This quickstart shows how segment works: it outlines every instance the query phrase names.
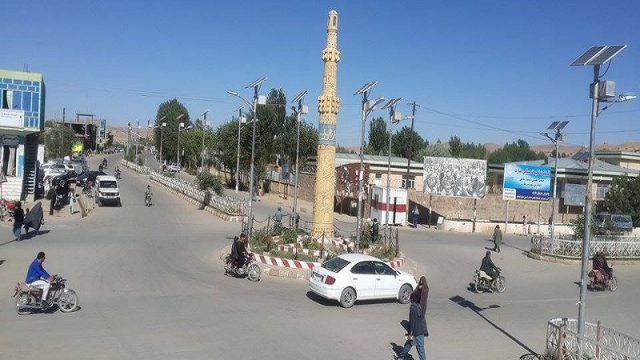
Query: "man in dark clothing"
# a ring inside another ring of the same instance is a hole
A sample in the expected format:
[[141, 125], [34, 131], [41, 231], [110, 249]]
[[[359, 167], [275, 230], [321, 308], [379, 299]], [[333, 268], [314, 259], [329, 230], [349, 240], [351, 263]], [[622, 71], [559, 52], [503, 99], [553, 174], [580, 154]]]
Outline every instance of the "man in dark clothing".
[[15, 241], [20, 241], [21, 239], [22, 226], [24, 221], [24, 212], [22, 208], [21, 207], [21, 203], [19, 200], [16, 204], [16, 207], [14, 211], [14, 218], [13, 231], [15, 239]]
[[415, 346], [420, 360], [424, 360], [426, 359], [424, 343], [424, 339], [426, 331], [423, 324], [422, 317], [422, 311], [420, 305], [420, 295], [414, 292], [410, 296], [411, 302], [409, 320], [408, 332], [406, 336], [407, 340], [402, 351], [399, 356], [395, 357], [395, 359], [404, 359], [408, 354], [414, 344]]
[[492, 278], [492, 281], [495, 281], [498, 274], [498, 267], [492, 262], [491, 257], [491, 252], [487, 251], [485, 256], [482, 260], [480, 270], [484, 272], [490, 277]]
[[379, 224], [377, 218], [374, 218], [373, 220], [373, 224], [371, 228], [371, 241], [374, 243], [378, 241], [379, 237]]
[[246, 236], [243, 232], [239, 238], [235, 238], [231, 251], [231, 255], [234, 267], [240, 267], [243, 265], [248, 254], [246, 247]]

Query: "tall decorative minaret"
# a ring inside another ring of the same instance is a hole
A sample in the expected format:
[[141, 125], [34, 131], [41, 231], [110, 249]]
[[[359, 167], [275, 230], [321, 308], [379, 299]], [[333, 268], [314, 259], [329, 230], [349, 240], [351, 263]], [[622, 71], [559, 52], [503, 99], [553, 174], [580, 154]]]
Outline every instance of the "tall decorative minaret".
[[339, 99], [336, 94], [336, 87], [337, 65], [340, 59], [340, 53], [337, 48], [338, 13], [332, 9], [328, 15], [326, 48], [323, 50], [322, 57], [324, 64], [323, 87], [322, 93], [318, 100], [319, 123], [318, 132], [317, 165], [313, 213], [312, 238], [321, 238], [324, 234], [325, 238], [333, 238], [334, 230], [333, 226], [334, 218], [335, 172], [336, 137], [336, 121], [339, 108]]

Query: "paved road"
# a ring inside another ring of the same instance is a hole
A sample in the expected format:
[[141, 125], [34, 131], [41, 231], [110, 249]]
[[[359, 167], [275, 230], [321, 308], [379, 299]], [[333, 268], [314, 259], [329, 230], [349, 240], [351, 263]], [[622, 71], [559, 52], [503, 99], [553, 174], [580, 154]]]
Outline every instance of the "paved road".
[[[371, 302], [343, 310], [335, 304], [308, 297], [305, 282], [266, 277], [258, 283], [225, 277], [216, 254], [240, 228], [238, 224], [224, 222], [156, 187], [153, 208], [143, 207], [143, 190], [148, 181], [124, 169], [121, 184], [123, 208], [103, 207], [75, 224], [52, 224], [49, 233], [19, 243], [11, 242], [0, 246], [0, 289], [5, 289], [6, 295], [0, 305], [0, 359], [33, 359], [39, 357], [58, 359], [254, 359], [390, 359], [392, 343], [401, 341], [403, 332], [399, 322], [407, 317], [408, 307], [392, 302]], [[425, 269], [430, 281], [428, 354], [433, 359], [516, 359], [530, 350], [539, 351], [544, 347], [546, 321], [552, 317], [576, 315], [578, 266], [543, 263], [525, 258], [521, 253], [529, 241], [523, 237], [506, 237], [503, 251], [494, 259], [505, 271], [509, 289], [503, 294], [475, 294], [465, 289], [489, 242], [485, 236], [410, 230], [402, 230], [402, 248]], [[47, 252], [46, 269], [69, 277], [69, 285], [79, 293], [82, 309], [72, 314], [53, 313], [17, 316], [8, 295], [13, 283], [24, 278], [27, 266], [39, 250]], [[638, 337], [636, 302], [640, 295], [640, 266], [616, 266], [621, 288], [615, 293], [590, 294], [587, 308], [589, 320], [598, 320]], [[260, 203], [267, 211], [278, 203], [265, 200]]]

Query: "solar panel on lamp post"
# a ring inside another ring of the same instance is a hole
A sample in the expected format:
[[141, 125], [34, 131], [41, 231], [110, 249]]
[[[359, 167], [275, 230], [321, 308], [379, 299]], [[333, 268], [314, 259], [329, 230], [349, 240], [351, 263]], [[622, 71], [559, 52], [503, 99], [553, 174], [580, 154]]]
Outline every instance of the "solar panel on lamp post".
[[582, 66], [589, 65], [593, 66], [593, 82], [591, 86], [592, 109], [591, 116], [590, 139], [588, 166], [588, 174], [585, 204], [584, 218], [584, 233], [582, 245], [580, 292], [578, 318], [578, 329], [579, 341], [584, 337], [587, 268], [589, 256], [589, 247], [591, 239], [591, 218], [593, 202], [593, 196], [592, 192], [593, 182], [593, 164], [596, 121], [599, 114], [599, 105], [601, 100], [600, 91], [600, 66], [609, 61], [626, 47], [626, 45], [621, 45], [617, 46], [599, 46], [593, 47], [588, 50], [572, 63], [571, 66]]
[[360, 159], [360, 170], [358, 178], [358, 204], [357, 213], [356, 236], [356, 249], [359, 249], [361, 240], [362, 219], [363, 213], [362, 205], [364, 193], [364, 164], [363, 160], [364, 156], [364, 143], [366, 119], [369, 113], [373, 111], [375, 107], [384, 101], [383, 97], [373, 100], [368, 99], [371, 89], [378, 84], [375, 80], [367, 83], [355, 92], [354, 95], [362, 95], [361, 125], [362, 129], [361, 128]]

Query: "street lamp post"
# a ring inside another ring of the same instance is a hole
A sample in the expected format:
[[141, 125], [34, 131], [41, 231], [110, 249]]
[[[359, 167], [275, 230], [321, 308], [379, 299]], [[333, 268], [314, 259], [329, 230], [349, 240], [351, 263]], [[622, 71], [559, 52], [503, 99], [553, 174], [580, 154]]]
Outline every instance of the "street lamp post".
[[240, 164], [240, 132], [242, 124], [246, 123], [246, 118], [243, 117], [242, 112], [242, 107], [240, 107], [239, 110], [238, 126], [237, 145], [237, 151], [236, 172], [235, 177], [236, 181], [235, 186], [235, 192], [238, 193], [239, 191], [239, 187], [240, 177], [239, 173], [240, 169], [239, 170]]
[[360, 169], [358, 183], [358, 206], [357, 213], [356, 236], [356, 248], [359, 248], [361, 240], [362, 218], [363, 212], [364, 180], [364, 144], [366, 119], [370, 112], [374, 110], [376, 106], [383, 102], [385, 98], [381, 97], [375, 100], [368, 100], [370, 91], [377, 83], [375, 80], [367, 83], [357, 90], [354, 95], [362, 95], [361, 126], [360, 161]]
[[[163, 142], [163, 133], [164, 129], [167, 125], [167, 123], [166, 122], [162, 122], [160, 125], [161, 138], [160, 145], [160, 160], [159, 158], [160, 163], [160, 167], [162, 170], [163, 156], [162, 158]], [[163, 118], [165, 118], [164, 116]]]
[[584, 233], [582, 247], [581, 269], [580, 292], [578, 319], [578, 331], [579, 339], [583, 339], [584, 333], [586, 294], [586, 283], [589, 254], [589, 248], [591, 237], [591, 220], [593, 197], [592, 191], [593, 185], [593, 163], [595, 151], [594, 147], [596, 122], [599, 112], [599, 107], [601, 100], [605, 101], [612, 96], [609, 92], [613, 87], [608, 82], [600, 81], [600, 66], [609, 61], [626, 47], [626, 45], [619, 46], [597, 46], [591, 48], [572, 63], [571, 66], [583, 66], [588, 65], [593, 66], [593, 82], [591, 86], [592, 109], [591, 116], [590, 139], [588, 166], [588, 174], [584, 218]]
[[297, 204], [298, 196], [299, 174], [299, 159], [300, 137], [300, 124], [302, 120], [301, 115], [308, 113], [308, 107], [305, 105], [303, 105], [303, 101], [308, 91], [306, 90], [296, 96], [292, 102], [297, 104], [297, 107], [292, 107], [292, 109], [296, 115], [297, 127], [297, 141], [296, 148], [295, 183], [294, 197], [293, 210], [293, 215], [290, 220], [292, 221], [292, 225], [297, 226]]
[[257, 105], [266, 103], [266, 98], [259, 96], [259, 91], [262, 84], [266, 79], [266, 77], [262, 77], [249, 84], [244, 88], [253, 88], [254, 94], [253, 103], [251, 103], [242, 97], [235, 91], [227, 91], [227, 93], [240, 99], [252, 109], [253, 114], [252, 145], [250, 167], [250, 196], [249, 203], [248, 226], [248, 238], [252, 239], [253, 215], [253, 204], [255, 193], [254, 187], [255, 159], [255, 140], [257, 116]]
[[205, 142], [206, 122], [206, 118], [208, 111], [203, 112], [202, 129], [203, 132], [202, 137], [202, 143], [201, 162], [201, 171], [204, 171], [204, 167], [205, 147]]
[[554, 130], [554, 136], [552, 137], [546, 132], [541, 135], [545, 136], [554, 144], [555, 148], [554, 178], [553, 187], [552, 210], [550, 234], [551, 240], [553, 241], [555, 234], [556, 203], [557, 185], [559, 150], [559, 142], [564, 140], [564, 135], [561, 131], [570, 121], [554, 121], [548, 128], [547, 130]]
[[389, 136], [388, 159], [387, 179], [386, 194], [385, 222], [386, 230], [387, 228], [386, 235], [387, 242], [391, 237], [391, 227], [389, 223], [390, 201], [390, 182], [391, 160], [392, 138], [392, 129], [393, 125], [399, 122], [401, 118], [401, 114], [395, 110], [395, 107], [402, 98], [393, 98], [388, 101], [381, 109], [389, 109], [389, 117], [388, 132]]
[[181, 128], [184, 127], [184, 123], [179, 121], [184, 117], [184, 114], [180, 114], [176, 119], [177, 122], [178, 120], [178, 131], [177, 146], [176, 165], [181, 168], [180, 157], [180, 136]]

